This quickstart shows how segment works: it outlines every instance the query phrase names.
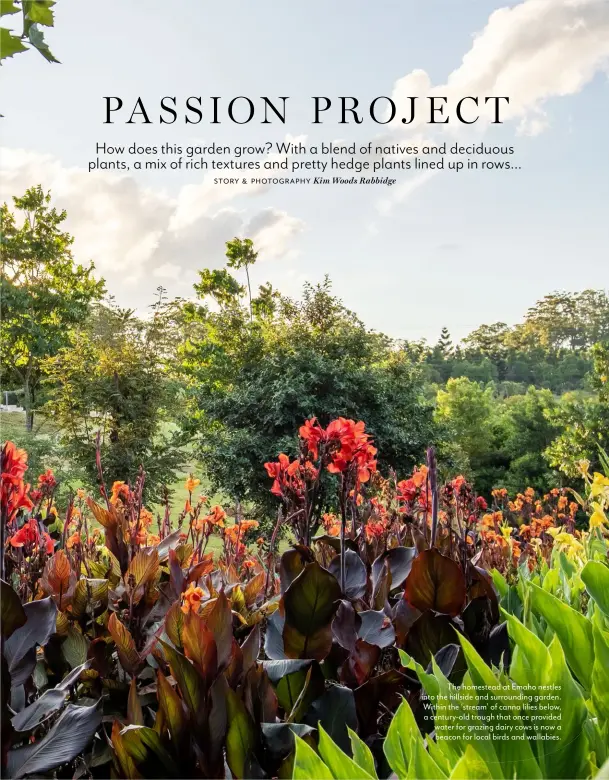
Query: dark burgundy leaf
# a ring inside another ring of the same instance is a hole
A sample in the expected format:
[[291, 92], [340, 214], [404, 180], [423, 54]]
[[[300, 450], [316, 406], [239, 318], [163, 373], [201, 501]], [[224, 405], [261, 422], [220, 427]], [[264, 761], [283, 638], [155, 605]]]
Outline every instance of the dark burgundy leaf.
[[349, 601], [341, 600], [332, 623], [332, 631], [335, 639], [341, 646], [350, 652], [355, 651], [355, 646], [358, 636], [358, 632], [361, 626], [362, 620]]
[[390, 647], [394, 642], [396, 634], [392, 623], [383, 610], [367, 610], [359, 613], [361, 624], [358, 633], [358, 637], [363, 640], [380, 648]]
[[465, 602], [466, 596], [465, 580], [458, 564], [450, 558], [440, 553], [435, 549], [422, 551], [414, 560], [406, 582], [404, 597], [410, 605], [422, 611], [431, 610], [453, 616], [459, 614]]
[[426, 666], [437, 652], [446, 645], [455, 643], [457, 635], [455, 630], [458, 626], [446, 615], [426, 611], [413, 624], [408, 634], [404, 650], [422, 665]]
[[[348, 548], [345, 552], [345, 591], [344, 596], [351, 601], [355, 601], [362, 598], [365, 594], [367, 586], [367, 572], [366, 567], [358, 553]], [[340, 583], [340, 555], [336, 555], [331, 561], [328, 569]]]
[[416, 547], [405, 547], [401, 546], [390, 549], [377, 557], [372, 566], [372, 576], [373, 586], [375, 586], [382, 572], [384, 561], [388, 562], [391, 575], [391, 584], [392, 588], [396, 588], [404, 582], [410, 571], [412, 563], [417, 553]]

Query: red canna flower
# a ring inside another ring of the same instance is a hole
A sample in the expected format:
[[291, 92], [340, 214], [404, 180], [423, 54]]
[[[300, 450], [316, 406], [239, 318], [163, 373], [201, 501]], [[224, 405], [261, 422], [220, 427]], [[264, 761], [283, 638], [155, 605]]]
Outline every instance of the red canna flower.
[[22, 481], [27, 467], [27, 454], [25, 450], [18, 449], [13, 442], [8, 441], [3, 447], [1, 457], [1, 480], [0, 501], [3, 520], [9, 525], [14, 519], [20, 509], [28, 510], [33, 508], [33, 503], [28, 494], [30, 486]]

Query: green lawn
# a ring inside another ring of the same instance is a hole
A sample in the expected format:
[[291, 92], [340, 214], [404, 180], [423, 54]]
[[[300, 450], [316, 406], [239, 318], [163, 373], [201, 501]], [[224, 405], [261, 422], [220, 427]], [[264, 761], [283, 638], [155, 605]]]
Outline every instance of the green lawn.
[[[52, 467], [60, 480], [62, 464], [57, 455], [57, 449], [54, 445], [54, 438], [57, 434], [57, 430], [49, 419], [40, 414], [36, 415], [33, 434], [25, 431], [25, 414], [17, 412], [0, 412], [0, 433], [2, 440], [12, 440], [20, 447], [24, 448], [31, 454], [30, 461], [32, 469], [27, 472], [26, 479], [35, 484], [38, 474], [48, 467]], [[226, 508], [230, 503], [226, 496], [220, 493], [211, 492], [197, 465], [194, 463], [185, 467], [173, 484], [169, 486], [172, 492], [171, 502], [171, 517], [173, 525], [182, 510], [188, 497], [188, 492], [185, 487], [185, 481], [191, 471], [195, 477], [202, 479], [194, 494], [195, 500], [201, 492], [208, 497], [211, 504], [221, 504]], [[209, 540], [207, 551], [219, 552], [223, 546], [220, 537], [213, 535]], [[164, 507], [156, 505], [147, 507], [156, 515], [163, 515]], [[73, 490], [83, 485], [72, 477], [68, 482]], [[281, 540], [280, 545], [281, 550], [287, 549], [289, 542]], [[156, 522], [151, 529], [156, 528]]]

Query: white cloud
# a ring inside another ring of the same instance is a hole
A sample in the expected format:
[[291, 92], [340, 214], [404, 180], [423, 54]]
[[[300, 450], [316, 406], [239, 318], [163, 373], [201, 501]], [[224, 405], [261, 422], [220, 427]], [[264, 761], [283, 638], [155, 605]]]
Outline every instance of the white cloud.
[[[408, 96], [446, 96], [450, 106], [463, 96], [510, 96], [510, 103], [502, 111], [502, 118], [523, 120], [521, 132], [539, 133], [549, 125], [542, 112], [542, 107], [549, 98], [576, 94], [601, 70], [606, 70], [609, 63], [609, 4], [604, 0], [526, 0], [516, 6], [500, 8], [491, 14], [484, 29], [474, 37], [472, 45], [457, 68], [449, 75], [445, 83], [433, 87], [427, 72], [415, 70], [397, 81], [393, 91], [393, 99], [402, 106]], [[486, 122], [492, 119], [493, 108], [489, 103], [483, 116]]]
[[305, 226], [301, 220], [275, 208], [239, 211], [229, 204], [240, 195], [254, 190], [219, 188], [217, 193], [206, 177], [201, 185], [186, 185], [174, 199], [165, 193], [142, 187], [132, 176], [101, 172], [89, 173], [81, 168], [64, 166], [53, 156], [17, 149], [2, 148], [0, 152], [0, 201], [11, 202], [11, 196], [23, 193], [27, 187], [40, 183], [45, 190], [51, 189], [54, 205], [67, 211], [67, 228], [75, 237], [73, 252], [78, 262], [94, 261], [98, 273], [106, 278], [108, 288], [121, 304], [144, 309], [149, 303], [159, 279], [171, 280], [171, 294], [189, 295], [198, 270], [204, 267], [218, 267], [223, 263], [226, 241], [237, 235], [249, 235], [254, 241], [262, 259], [292, 259], [295, 255], [291, 245]]
[[[473, 37], [473, 41], [458, 67], [450, 73], [445, 83], [434, 86], [429, 75], [424, 70], [417, 69], [397, 80], [393, 88], [392, 97], [397, 106], [409, 109], [409, 97], [418, 97], [416, 119], [409, 125], [402, 124], [403, 110], [390, 125], [390, 134], [383, 139], [388, 143], [407, 134], [414, 144], [429, 114], [423, 108], [423, 101], [430, 96], [447, 97], [447, 114], [463, 96], [478, 96], [481, 117], [478, 123], [464, 127], [453, 120], [448, 124], [425, 128], [437, 132], [485, 132], [493, 118], [494, 106], [490, 102], [485, 108], [483, 97], [510, 96], [509, 105], [501, 104], [501, 120], [517, 122], [515, 131], [518, 136], [537, 136], [552, 126], [547, 107], [548, 99], [576, 94], [600, 71], [609, 72], [609, 2], [605, 0], [526, 0], [512, 7], [500, 8], [491, 14], [484, 29]], [[412, 175], [376, 205], [381, 215], [390, 213], [394, 205], [407, 199], [413, 192], [433, 177], [424, 175]]]

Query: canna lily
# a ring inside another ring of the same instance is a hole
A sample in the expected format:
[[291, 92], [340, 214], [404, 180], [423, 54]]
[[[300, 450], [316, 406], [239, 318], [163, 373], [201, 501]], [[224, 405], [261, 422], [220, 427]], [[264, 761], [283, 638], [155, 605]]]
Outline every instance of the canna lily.
[[188, 588], [183, 595], [183, 601], [181, 609], [187, 615], [190, 611], [197, 612], [204, 595], [202, 588], [196, 586], [191, 582]]
[[606, 525], [608, 521], [606, 516], [601, 506], [597, 501], [592, 504], [593, 512], [589, 521], [589, 527], [590, 531], [597, 528], [602, 529], [606, 529]]
[[200, 483], [200, 479], [195, 478], [191, 473], [187, 479], [186, 478], [185, 485], [185, 489], [191, 494], [196, 488]]

